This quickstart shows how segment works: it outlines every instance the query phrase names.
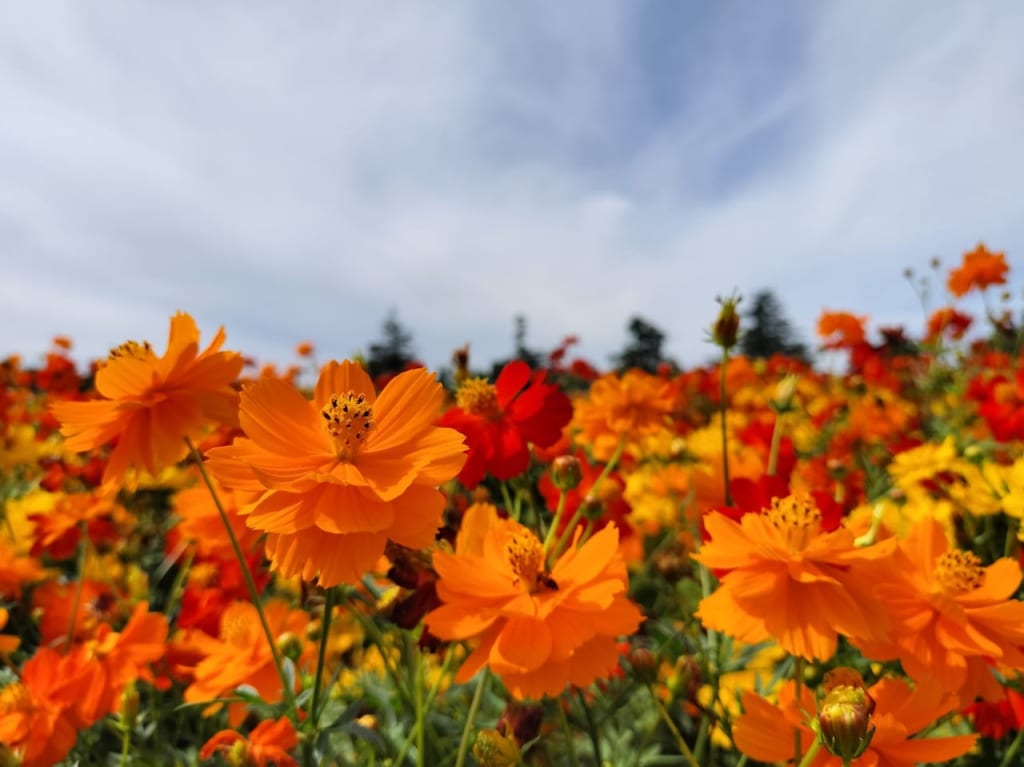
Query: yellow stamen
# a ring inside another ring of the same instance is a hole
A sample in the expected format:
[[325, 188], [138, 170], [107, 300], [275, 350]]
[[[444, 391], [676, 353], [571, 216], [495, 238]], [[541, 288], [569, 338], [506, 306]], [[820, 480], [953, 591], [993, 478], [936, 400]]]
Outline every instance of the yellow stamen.
[[937, 559], [935, 571], [935, 579], [945, 592], [952, 594], [958, 594], [973, 590], [981, 586], [984, 581], [985, 572], [977, 555], [969, 551], [953, 550], [945, 553]]
[[355, 457], [374, 425], [372, 409], [366, 400], [365, 395], [350, 391], [343, 394], [333, 394], [321, 411], [325, 428], [334, 440], [339, 460], [350, 460]]
[[33, 706], [31, 694], [26, 686], [20, 682], [14, 682], [4, 687], [0, 692], [0, 714], [11, 714], [17, 712], [23, 712], [31, 710]]
[[149, 342], [145, 341], [141, 343], [131, 340], [129, 340], [110, 350], [107, 361], [109, 363], [122, 358], [129, 358], [141, 360], [150, 359], [153, 355], [153, 351]]
[[536, 593], [541, 590], [557, 591], [557, 584], [546, 571], [545, 567], [543, 546], [535, 536], [528, 533], [514, 535], [507, 548], [509, 562], [516, 577], [516, 583], [525, 585], [526, 589], [529, 593]]
[[770, 524], [785, 535], [790, 550], [799, 551], [821, 532], [822, 515], [808, 496], [789, 496], [785, 498], [776, 498], [772, 500], [772, 506], [764, 513]]
[[477, 377], [466, 379], [459, 388], [456, 395], [457, 405], [466, 412], [488, 418], [495, 418], [501, 415], [495, 387], [484, 378]]

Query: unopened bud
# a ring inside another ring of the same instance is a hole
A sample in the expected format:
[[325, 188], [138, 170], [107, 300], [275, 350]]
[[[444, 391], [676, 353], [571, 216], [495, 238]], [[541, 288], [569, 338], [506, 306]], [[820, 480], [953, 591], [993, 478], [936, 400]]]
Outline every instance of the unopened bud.
[[597, 496], [592, 494], [588, 494], [581, 503], [580, 508], [581, 513], [586, 519], [595, 521], [601, 518], [605, 510], [605, 505], [603, 500]]
[[301, 655], [303, 648], [303, 643], [300, 637], [293, 632], [287, 631], [279, 636], [277, 641], [278, 647], [283, 655], [293, 661], [297, 661]]
[[496, 726], [498, 731], [511, 736], [516, 743], [525, 743], [533, 740], [539, 735], [544, 713], [543, 705], [535, 704], [528, 704], [515, 701], [510, 701], [501, 715]]
[[731, 296], [725, 299], [718, 298], [721, 308], [711, 330], [712, 341], [726, 351], [734, 347], [738, 342], [740, 323], [740, 316], [737, 310], [741, 297]]
[[790, 373], [784, 377], [776, 386], [772, 402], [772, 406], [777, 412], [782, 413], [791, 411], [793, 406], [792, 404], [796, 393], [799, 377]]
[[638, 681], [647, 684], [652, 683], [657, 679], [658, 671], [658, 660], [654, 652], [645, 647], [633, 647], [628, 654], [628, 660], [634, 674]]
[[852, 760], [862, 755], [869, 746], [875, 731], [871, 719], [875, 704], [870, 695], [862, 687], [839, 685], [827, 694], [822, 703], [818, 717], [820, 742], [833, 754], [845, 760]]
[[576, 456], [568, 455], [563, 455], [555, 458], [551, 465], [550, 476], [556, 488], [564, 493], [577, 488], [582, 478], [582, 466], [580, 461]]
[[140, 708], [140, 700], [138, 690], [134, 681], [128, 683], [122, 691], [120, 697], [119, 715], [122, 725], [130, 730], [134, 728], [135, 724]]
[[514, 767], [520, 762], [520, 753], [518, 745], [513, 737], [508, 737], [495, 730], [481, 730], [478, 734], [472, 750], [474, 756], [482, 767]]

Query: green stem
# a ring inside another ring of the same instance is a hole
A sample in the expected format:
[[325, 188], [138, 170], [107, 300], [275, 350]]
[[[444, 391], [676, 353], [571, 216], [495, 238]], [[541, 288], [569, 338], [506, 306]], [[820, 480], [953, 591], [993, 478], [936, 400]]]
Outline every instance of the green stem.
[[425, 748], [426, 714], [423, 684], [423, 662], [422, 653], [418, 646], [414, 644], [412, 650], [414, 661], [414, 686], [415, 714], [416, 718], [415, 725], [417, 745], [417, 767], [425, 767]]
[[70, 651], [74, 638], [78, 612], [80, 606], [83, 589], [88, 547], [88, 531], [87, 524], [84, 520], [79, 523], [80, 539], [76, 566], [78, 574], [78, 578], [75, 588], [64, 650], [65, 655]]
[[173, 612], [184, 590], [185, 582], [187, 576], [195, 555], [195, 546], [190, 546], [186, 555], [185, 560], [181, 565], [172, 584], [168, 597], [168, 602], [163, 612], [169, 617], [173, 615]]
[[1019, 548], [1019, 542], [1017, 536], [1020, 526], [1020, 520], [1012, 517], [1007, 517], [1007, 529], [1004, 544], [1003, 556], [1010, 557], [1015, 557]]
[[489, 670], [485, 667], [480, 673], [476, 688], [467, 715], [458, 751], [455, 767], [464, 767], [466, 756], [468, 752], [470, 739], [474, 723], [489, 677]]
[[[605, 480], [615, 469], [625, 449], [628, 434], [622, 433], [620, 437], [614, 452], [589, 490], [588, 495], [595, 494]], [[573, 517], [552, 549], [549, 559], [557, 559], [567, 545], [578, 522], [583, 513], [585, 502], [582, 500]]]
[[[796, 656], [794, 659], [794, 665], [793, 678], [795, 689], [795, 699], [799, 707], [801, 699], [801, 689], [803, 682], [804, 661], [802, 657]], [[802, 731], [798, 728], [794, 730], [794, 751], [795, 755], [794, 764], [800, 764], [803, 752], [802, 739]]]
[[822, 743], [816, 737], [812, 742], [808, 750], [803, 756], [802, 760], [798, 762], [798, 767], [809, 767], [814, 761]]
[[335, 592], [333, 588], [326, 589], [321, 626], [321, 635], [314, 681], [313, 692], [310, 705], [309, 716], [312, 722], [315, 735], [319, 725], [319, 717], [321, 713], [320, 699], [322, 694], [322, 683], [326, 657], [326, 651], [329, 640], [335, 600]]
[[506, 509], [510, 517], [515, 521], [519, 521], [519, 507], [518, 503], [513, 502], [513, 499], [505, 482], [501, 482], [500, 485], [502, 494]]
[[728, 349], [723, 347], [720, 369], [720, 405], [722, 456], [723, 476], [724, 480], [725, 502], [726, 506], [732, 506], [732, 500], [730, 486], [730, 476], [728, 446], [728, 433], [726, 421], [727, 407], [727, 391], [726, 376], [729, 357]]
[[120, 767], [127, 767], [129, 758], [131, 737], [131, 730], [127, 723], [123, 721], [120, 724], [122, 738], [120, 760]]
[[691, 767], [700, 767], [696, 758], [686, 743], [684, 738], [681, 732], [678, 728], [661, 700], [658, 696], [652, 685], [648, 685], [648, 689], [654, 701], [660, 717], [668, 728], [675, 741], [680, 753]]
[[294, 691], [285, 671], [281, 653], [266, 617], [258, 590], [244, 554], [231, 525], [219, 496], [205, 467], [202, 458], [192, 440], [186, 436], [185, 440], [200, 474], [210, 493], [227, 534], [238, 562], [252, 602], [257, 612], [266, 639], [268, 643], [275, 669], [282, 683], [283, 697], [288, 705], [290, 718], [297, 723], [299, 719], [295, 698]]
[[543, 549], [545, 553], [549, 550], [556, 530], [565, 508], [566, 501], [568, 493], [561, 489], [557, 506], [543, 542]]
[[590, 709], [581, 690], [577, 688], [576, 692], [587, 723], [587, 729], [591, 742], [594, 754], [595, 763], [599, 765], [603, 765], [603, 760], [602, 751], [598, 735]]
[[784, 417], [782, 413], [777, 413], [772, 434], [766, 471], [766, 476], [774, 476], [777, 472], [779, 453], [780, 453], [783, 430], [782, 426]]
[[556, 702], [556, 707], [559, 713], [561, 725], [565, 735], [568, 754], [571, 767], [579, 767], [575, 746], [574, 739], [565, 711], [563, 702], [560, 700]]
[[1021, 747], [1024, 742], [1024, 728], [1020, 728], [1017, 732], [1016, 736], [1007, 749], [998, 767], [1010, 767], [1011, 764], [1016, 763], [1016, 756]]

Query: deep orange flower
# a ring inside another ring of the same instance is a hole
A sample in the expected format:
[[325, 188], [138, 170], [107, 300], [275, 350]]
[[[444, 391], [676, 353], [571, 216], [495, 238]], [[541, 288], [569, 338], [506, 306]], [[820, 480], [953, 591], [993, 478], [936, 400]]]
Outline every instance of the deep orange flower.
[[[10, 653], [15, 651], [20, 645], [20, 637], [4, 634], [0, 634], [0, 659], [6, 658]], [[9, 618], [9, 611], [5, 608], [0, 606], [0, 630], [3, 630], [7, 625]]]
[[299, 767], [298, 762], [287, 752], [298, 745], [298, 738], [293, 725], [287, 717], [282, 717], [276, 720], [263, 720], [252, 731], [247, 738], [233, 730], [222, 730], [215, 734], [205, 743], [200, 751], [200, 758], [204, 760], [209, 759], [216, 753], [237, 758], [239, 763], [252, 767]]
[[[198, 656], [200, 660], [193, 669], [183, 669], [191, 674], [192, 681], [183, 695], [186, 702], [211, 701], [229, 694], [242, 684], [252, 686], [266, 702], [276, 702], [282, 699], [281, 681], [274, 665], [273, 656], [262, 628], [256, 608], [250, 602], [237, 602], [226, 608], [221, 617], [219, 637], [215, 638], [198, 631], [189, 632], [180, 642], [188, 652]], [[308, 614], [301, 610], [293, 610], [283, 601], [273, 600], [264, 604], [264, 611], [271, 630], [279, 642], [283, 637], [293, 641], [301, 641], [310, 620]], [[229, 721], [237, 726], [245, 716], [245, 707], [233, 706], [229, 710]], [[208, 716], [220, 709], [220, 704], [212, 704], [203, 711]], [[302, 652], [307, 654], [316, 648], [304, 646]]]
[[[924, 763], [947, 762], [970, 751], [978, 737], [974, 734], [931, 738], [915, 737], [930, 725], [956, 708], [956, 696], [941, 694], [937, 688], [927, 683], [920, 683], [912, 689], [902, 678], [886, 678], [873, 685], [868, 692], [876, 703], [871, 722], [876, 731], [866, 751], [850, 763], [855, 767], [911, 767]], [[744, 691], [742, 698], [743, 712], [734, 723], [733, 736], [736, 747], [750, 758], [764, 762], [789, 764], [793, 762], [796, 732], [800, 733], [802, 752], [807, 754], [816, 737], [806, 722], [817, 710], [814, 694], [805, 686], [801, 687], [801, 701], [797, 705], [794, 682], [788, 680], [780, 689], [778, 706], [751, 691]], [[842, 760], [821, 748], [810, 767], [840, 767]]]
[[595, 459], [605, 461], [612, 456], [623, 434], [635, 439], [654, 432], [666, 426], [675, 408], [677, 391], [671, 382], [659, 376], [652, 375], [639, 369], [631, 369], [620, 376], [614, 373], [605, 375], [593, 382], [586, 397], [577, 401], [573, 427], [579, 430], [579, 441], [591, 447]]
[[437, 593], [444, 604], [426, 616], [425, 624], [436, 637], [452, 640], [476, 639], [476, 646], [457, 673], [456, 682], [466, 682], [485, 665], [498, 675], [515, 698], [557, 695], [569, 684], [584, 686], [609, 675], [619, 659], [616, 637], [634, 632], [643, 616], [627, 597], [627, 571], [618, 549], [618, 530], [610, 524], [579, 547], [571, 546], [548, 571], [542, 545], [531, 530], [513, 521], [499, 518], [493, 505], [478, 503], [465, 512], [454, 555], [436, 551], [433, 562], [438, 574]]
[[421, 368], [398, 374], [377, 397], [369, 376], [358, 364], [329, 362], [322, 370], [311, 403], [286, 381], [264, 378], [244, 388], [241, 396], [240, 421], [247, 436], [209, 452], [209, 467], [224, 485], [258, 495], [257, 501], [239, 508], [249, 527], [268, 533], [266, 549], [274, 568], [287, 576], [317, 577], [323, 586], [356, 581], [380, 559], [388, 538], [408, 548], [422, 548], [433, 542], [446, 499], [436, 486], [455, 477], [465, 461], [463, 437], [455, 430], [434, 426], [444, 398], [443, 389], [431, 373]]
[[35, 525], [32, 534], [34, 540], [30, 553], [37, 556], [44, 552], [55, 559], [64, 559], [74, 556], [78, 546], [82, 523], [86, 526], [88, 538], [94, 544], [110, 544], [120, 540], [120, 535], [114, 521], [118, 517], [128, 516], [124, 508], [116, 504], [110, 495], [89, 493], [62, 494], [53, 495], [54, 505], [47, 511], [31, 514], [27, 517]]
[[178, 313], [171, 320], [167, 350], [162, 357], [157, 357], [149, 345], [130, 341], [112, 351], [107, 361], [96, 373], [95, 386], [103, 400], [55, 403], [51, 410], [62, 423], [61, 432], [66, 437], [65, 448], [74, 451], [89, 451], [116, 440], [104, 474], [104, 484], [119, 481], [130, 468], [141, 468], [153, 474], [183, 458], [187, 451], [185, 437], [197, 438], [210, 422], [235, 422], [237, 395], [231, 385], [242, 369], [243, 360], [236, 352], [220, 351], [225, 338], [222, 327], [210, 345], [200, 354], [198, 329], [190, 314]]
[[[72, 612], [75, 601], [76, 582], [64, 583], [51, 579], [32, 590], [31, 602], [40, 615], [39, 627], [42, 643], [51, 647], [58, 647], [65, 642], [72, 619]], [[85, 578], [81, 584], [81, 591], [78, 601], [78, 608], [74, 615], [74, 629], [72, 639], [76, 641], [94, 637], [103, 625], [118, 618], [120, 611], [120, 598], [108, 584]]]
[[837, 312], [825, 311], [820, 315], [817, 325], [817, 333], [825, 342], [825, 348], [834, 349], [851, 348], [865, 343], [866, 339], [865, 326], [866, 318], [846, 312]]
[[964, 254], [961, 266], [950, 271], [947, 287], [954, 296], [960, 297], [974, 289], [983, 290], [989, 286], [1005, 284], [1008, 267], [1003, 252], [991, 252], [980, 242], [973, 251]]
[[747, 513], [737, 522], [716, 511], [705, 516], [705, 528], [710, 539], [693, 558], [714, 570], [726, 571], [717, 590], [700, 603], [697, 614], [706, 628], [722, 631], [747, 643], [757, 643], [774, 637], [787, 652], [811, 660], [828, 660], [835, 654], [838, 634], [872, 636], [882, 627], [884, 615], [870, 598], [864, 572], [875, 563], [893, 553], [894, 541], [885, 541], [866, 548], [855, 548], [853, 533], [842, 527], [827, 533], [822, 530], [822, 516], [809, 497], [792, 496], [773, 500], [771, 508], [762, 513]]
[[891, 621], [891, 639], [878, 642], [854, 640], [867, 657], [878, 660], [899, 659], [908, 675], [916, 681], [932, 678], [944, 692], [960, 693], [964, 705], [978, 697], [995, 698], [1001, 696], [1001, 688], [990, 671], [993, 664], [1024, 671], [1024, 603], [1014, 597], [1022, 579], [1021, 566], [1011, 558], [1003, 558], [984, 568], [975, 554], [950, 547], [942, 524], [931, 517], [918, 522], [899, 544], [899, 554], [883, 567], [876, 568], [874, 593]]
[[50, 767], [64, 758], [75, 744], [78, 730], [85, 725], [78, 717], [73, 703], [88, 693], [90, 679], [82, 674], [75, 659], [60, 656], [57, 652], [48, 648], [41, 648], [23, 665], [20, 681], [12, 682], [0, 689], [0, 743], [10, 748], [19, 759], [19, 767]]
[[0, 598], [9, 599], [18, 599], [21, 595], [23, 587], [27, 584], [41, 580], [45, 577], [46, 573], [35, 557], [24, 555], [20, 553], [9, 543], [6, 535], [0, 533]]
[[[180, 546], [182, 542], [195, 545], [196, 553], [201, 557], [215, 557], [226, 560], [235, 559], [235, 554], [229, 538], [225, 533], [222, 519], [209, 489], [201, 484], [178, 491], [172, 499], [174, 511], [180, 519], [169, 538]], [[214, 484], [220, 501], [237, 540], [244, 552], [252, 551], [259, 537], [259, 533], [247, 527], [243, 518], [239, 513], [239, 508], [254, 500], [250, 495]]]
[[557, 386], [545, 382], [546, 371], [532, 372], [525, 362], [515, 359], [503, 368], [493, 385], [482, 378], [467, 378], [460, 385], [456, 396], [457, 406], [446, 411], [439, 421], [440, 425], [453, 428], [464, 434], [469, 449], [467, 460], [457, 478], [469, 489], [478, 485], [488, 473], [501, 480], [511, 479], [527, 470], [530, 459], [529, 444], [548, 447], [559, 441], [563, 430], [572, 417], [572, 402]]
[[114, 632], [108, 624], [103, 624], [94, 638], [74, 648], [72, 653], [81, 667], [87, 668], [90, 681], [88, 693], [77, 698], [74, 704], [83, 722], [90, 724], [119, 709], [121, 692], [131, 682], [141, 679], [151, 683], [156, 680], [149, 666], [164, 657], [168, 627], [167, 617], [162, 614], [149, 612], [147, 603], [139, 603], [128, 622], [120, 631]]
[[935, 341], [945, 337], [951, 340], [958, 340], [962, 338], [970, 327], [973, 321], [971, 316], [958, 311], [953, 307], [947, 306], [935, 310], [929, 317], [926, 332], [926, 340]]

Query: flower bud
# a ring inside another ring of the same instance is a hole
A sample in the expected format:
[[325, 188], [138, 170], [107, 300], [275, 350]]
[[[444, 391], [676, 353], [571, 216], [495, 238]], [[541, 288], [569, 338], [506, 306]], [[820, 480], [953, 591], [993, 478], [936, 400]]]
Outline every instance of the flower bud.
[[659, 663], [656, 655], [649, 648], [640, 646], [641, 647], [634, 647], [629, 651], [628, 660], [634, 674], [638, 681], [646, 684], [652, 683], [657, 679]]
[[787, 374], [776, 386], [773, 399], [771, 405], [776, 412], [783, 413], [791, 411], [793, 400], [796, 394], [799, 377], [793, 374]]
[[516, 743], [525, 743], [533, 740], [539, 735], [544, 713], [543, 706], [536, 704], [527, 704], [514, 701], [510, 701], [498, 720], [496, 727], [499, 732], [510, 735]]
[[721, 308], [717, 318], [712, 326], [711, 333], [712, 341], [726, 351], [732, 348], [737, 344], [739, 336], [740, 318], [737, 308], [742, 298], [735, 296], [731, 296], [725, 299], [718, 298]]
[[567, 492], [578, 487], [582, 478], [582, 468], [580, 460], [576, 456], [568, 455], [563, 455], [555, 458], [551, 465], [550, 474], [553, 483], [557, 489], [563, 492]]
[[513, 737], [507, 737], [495, 730], [481, 730], [478, 734], [472, 750], [473, 755], [482, 767], [514, 767], [520, 762], [520, 753], [518, 745]]
[[123, 726], [130, 730], [134, 729], [136, 721], [140, 708], [140, 699], [138, 690], [134, 681], [128, 683], [122, 691], [120, 696], [119, 717]]
[[818, 717], [820, 741], [832, 754], [846, 760], [858, 758], [866, 751], [876, 730], [870, 721], [876, 703], [862, 687], [839, 685], [826, 695], [821, 705]]
[[277, 640], [278, 648], [284, 656], [296, 662], [301, 655], [303, 650], [303, 641], [298, 635], [290, 631], [286, 631], [279, 636]]

